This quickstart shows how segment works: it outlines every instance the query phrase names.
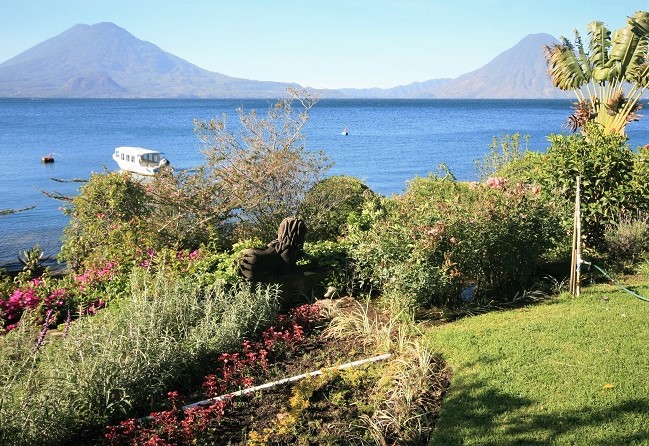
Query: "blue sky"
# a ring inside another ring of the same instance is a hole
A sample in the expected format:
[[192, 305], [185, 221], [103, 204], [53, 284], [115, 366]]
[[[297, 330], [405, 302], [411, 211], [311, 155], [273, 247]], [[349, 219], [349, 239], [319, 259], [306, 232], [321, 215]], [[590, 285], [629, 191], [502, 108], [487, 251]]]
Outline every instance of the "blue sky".
[[575, 27], [584, 35], [586, 25], [593, 20], [603, 21], [612, 30], [624, 26], [627, 16], [638, 10], [649, 10], [648, 0], [314, 0], [0, 0], [0, 63], [80, 23], [113, 22], [132, 34], [205, 69], [247, 79], [283, 81], [319, 88], [362, 87], [391, 87], [424, 80], [458, 76], [478, 68], [531, 33], [547, 33], [571, 38]]

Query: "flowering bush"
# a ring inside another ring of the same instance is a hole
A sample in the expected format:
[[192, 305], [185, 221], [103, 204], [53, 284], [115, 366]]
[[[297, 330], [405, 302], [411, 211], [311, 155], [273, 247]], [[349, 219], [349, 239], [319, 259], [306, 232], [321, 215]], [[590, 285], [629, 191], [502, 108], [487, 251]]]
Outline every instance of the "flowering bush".
[[[82, 272], [76, 274], [72, 273], [62, 278], [54, 278], [47, 274], [40, 277], [31, 279], [28, 275], [19, 275], [15, 282], [5, 282], [0, 290], [5, 295], [0, 295], [0, 320], [4, 326], [5, 332], [15, 328], [24, 312], [28, 309], [32, 315], [38, 315], [36, 322], [40, 323], [48, 310], [54, 310], [52, 317], [48, 319], [50, 327], [60, 323], [67, 317], [67, 311], [71, 311], [77, 315], [93, 315], [105, 306], [108, 301], [125, 296], [130, 287], [130, 266], [103, 259], [97, 259]], [[164, 250], [157, 252], [150, 248], [140, 253], [136, 260], [141, 268], [153, 271], [162, 267], [171, 272], [193, 273], [205, 254], [199, 250], [187, 251], [178, 251]]]
[[32, 310], [29, 314], [37, 314], [39, 319], [52, 323], [56, 318], [49, 317], [45, 318], [45, 313], [51, 313], [55, 311], [59, 313], [69, 308], [69, 291], [62, 287], [56, 287], [50, 283], [51, 278], [37, 278], [31, 279], [26, 283], [13, 289], [13, 292], [5, 299], [0, 299], [0, 315], [5, 331], [9, 331], [15, 328], [24, 312], [28, 310]]
[[493, 189], [497, 189], [502, 190], [507, 182], [507, 179], [499, 177], [491, 177], [486, 180], [486, 185], [491, 188]]
[[458, 304], [461, 291], [468, 287], [486, 292], [500, 290], [510, 286], [519, 286], [529, 279], [542, 255], [553, 246], [561, 231], [558, 214], [542, 200], [538, 188], [512, 183], [501, 177], [492, 178], [485, 183], [461, 183], [449, 178], [431, 177], [414, 179], [405, 194], [388, 199], [367, 208], [363, 217], [352, 226], [347, 240], [359, 283], [382, 292], [384, 297], [397, 306], [412, 309], [417, 306], [432, 304], [443, 306]]

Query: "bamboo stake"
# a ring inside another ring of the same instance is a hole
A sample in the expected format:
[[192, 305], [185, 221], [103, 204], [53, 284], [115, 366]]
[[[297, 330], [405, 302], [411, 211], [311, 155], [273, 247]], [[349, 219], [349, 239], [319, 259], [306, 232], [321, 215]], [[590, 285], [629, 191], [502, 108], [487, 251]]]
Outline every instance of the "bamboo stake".
[[571, 259], [570, 270], [569, 289], [569, 293], [574, 296], [575, 294], [576, 272], [576, 225], [573, 216], [573, 229], [572, 242]]
[[576, 230], [576, 267], [575, 290], [575, 295], [578, 297], [580, 294], [581, 272], [581, 217], [580, 194], [580, 176], [577, 177], [576, 193], [575, 208]]
[[580, 223], [580, 179], [579, 175], [576, 179], [575, 207], [573, 219], [573, 232], [572, 245], [571, 266], [569, 286], [569, 293], [574, 296], [579, 296], [579, 291], [578, 282], [580, 278], [578, 272], [580, 257], [580, 240], [581, 236]]

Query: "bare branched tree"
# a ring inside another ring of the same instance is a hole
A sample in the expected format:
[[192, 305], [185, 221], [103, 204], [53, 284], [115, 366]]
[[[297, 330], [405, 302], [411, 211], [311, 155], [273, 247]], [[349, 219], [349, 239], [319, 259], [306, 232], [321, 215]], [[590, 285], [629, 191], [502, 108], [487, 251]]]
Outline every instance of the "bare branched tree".
[[[232, 132], [227, 126], [226, 116], [206, 122], [195, 120], [195, 130], [204, 147], [203, 152], [206, 158], [206, 176], [212, 184], [219, 184], [222, 196], [246, 230], [245, 234], [249, 236], [269, 237], [274, 235], [282, 218], [295, 215], [306, 192], [321, 179], [330, 165], [324, 153], [307, 151], [304, 146], [305, 137], [302, 132], [309, 118], [309, 111], [318, 101], [307, 92], [289, 89], [289, 98], [281, 100], [271, 107], [265, 117], [260, 117], [254, 109], [246, 113], [241, 107], [237, 110], [240, 123], [240, 134]], [[293, 107], [297, 101], [298, 107]]]

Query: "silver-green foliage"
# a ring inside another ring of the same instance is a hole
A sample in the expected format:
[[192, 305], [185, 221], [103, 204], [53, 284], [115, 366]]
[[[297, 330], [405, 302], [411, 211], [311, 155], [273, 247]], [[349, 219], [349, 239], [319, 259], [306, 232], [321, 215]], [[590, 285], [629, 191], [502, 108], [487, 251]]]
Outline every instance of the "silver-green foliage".
[[640, 213], [636, 216], [624, 216], [614, 223], [610, 225], [605, 229], [604, 236], [607, 249], [611, 258], [612, 259], [631, 269], [638, 262], [645, 258], [649, 250], [649, 216]]
[[271, 287], [254, 288], [243, 283], [228, 290], [216, 287], [205, 291], [189, 279], [170, 279], [162, 275], [150, 277], [143, 271], [136, 271], [132, 277], [132, 295], [127, 299], [117, 301], [94, 317], [84, 317], [73, 323], [66, 337], [49, 337], [38, 351], [32, 352], [39, 328], [26, 324], [0, 339], [0, 382], [4, 391], [0, 395], [0, 444], [68, 444], [93, 432], [101, 432], [101, 426], [124, 417], [145, 414], [152, 401], [159, 400], [167, 391], [172, 390], [207, 358], [232, 347], [244, 337], [270, 322], [277, 309], [278, 289]]

